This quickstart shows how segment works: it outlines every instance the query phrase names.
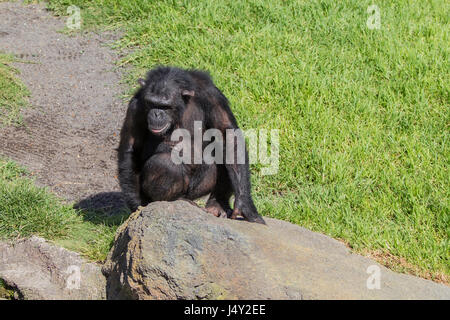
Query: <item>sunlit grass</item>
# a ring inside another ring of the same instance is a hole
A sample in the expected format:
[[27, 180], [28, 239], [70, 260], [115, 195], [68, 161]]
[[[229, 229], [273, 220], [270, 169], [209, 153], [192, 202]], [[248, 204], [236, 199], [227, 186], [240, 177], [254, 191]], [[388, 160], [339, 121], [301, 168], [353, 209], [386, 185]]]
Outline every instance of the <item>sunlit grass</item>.
[[104, 260], [111, 246], [117, 226], [125, 220], [125, 215], [109, 217], [100, 214], [100, 213], [77, 211], [70, 205], [64, 203], [44, 188], [37, 187], [32, 179], [27, 176], [26, 171], [10, 161], [0, 159], [0, 239], [11, 239], [28, 237], [32, 235], [37, 235], [53, 241], [65, 247], [79, 252], [90, 259], [96, 261]]
[[26, 106], [27, 106], [27, 102], [26, 98], [29, 94], [29, 92], [25, 86], [21, 82], [17, 80], [17, 70], [11, 67], [11, 63], [15, 60], [13, 56], [0, 53], [0, 127], [4, 125], [17, 124], [21, 123], [20, 110]]

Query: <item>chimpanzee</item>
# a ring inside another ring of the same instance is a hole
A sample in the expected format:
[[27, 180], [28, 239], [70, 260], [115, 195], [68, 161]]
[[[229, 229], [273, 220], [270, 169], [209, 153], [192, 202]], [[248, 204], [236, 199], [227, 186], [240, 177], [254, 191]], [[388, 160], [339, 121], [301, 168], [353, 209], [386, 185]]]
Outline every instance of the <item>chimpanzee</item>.
[[[231, 160], [220, 163], [175, 163], [172, 159], [171, 154], [177, 142], [172, 141], [171, 136], [175, 129], [184, 129], [194, 137], [194, 128], [202, 133], [211, 128], [217, 129], [225, 136], [225, 131], [239, 129], [235, 118], [229, 106], [228, 100], [212, 81], [208, 73], [197, 70], [185, 70], [173, 67], [161, 66], [149, 71], [145, 80], [139, 79], [140, 87], [130, 101], [121, 132], [118, 153], [119, 181], [127, 204], [133, 212], [139, 206], [154, 201], [169, 201], [180, 199], [191, 201], [210, 193], [205, 209], [216, 216], [222, 216], [235, 219], [239, 215], [248, 221], [266, 224], [258, 213], [251, 196], [250, 175], [248, 157], [244, 141], [244, 161], [238, 162], [235, 155]], [[230, 196], [235, 193], [234, 210], [230, 208]], [[233, 149], [237, 151], [237, 139], [233, 139]], [[224, 154], [229, 150], [223, 145]], [[204, 141], [200, 148], [205, 147]], [[196, 152], [192, 146], [191, 152]]]

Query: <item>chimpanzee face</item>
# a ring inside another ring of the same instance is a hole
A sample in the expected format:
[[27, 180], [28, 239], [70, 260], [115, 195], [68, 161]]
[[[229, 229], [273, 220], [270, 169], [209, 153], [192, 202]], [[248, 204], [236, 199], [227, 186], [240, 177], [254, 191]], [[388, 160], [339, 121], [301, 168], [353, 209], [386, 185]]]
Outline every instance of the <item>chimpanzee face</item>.
[[172, 128], [173, 122], [173, 118], [170, 114], [172, 113], [171, 107], [154, 106], [149, 108], [148, 112], [147, 117], [148, 128], [151, 133], [158, 136], [162, 136]]
[[140, 81], [144, 88], [143, 95], [142, 95], [147, 114], [147, 118], [148, 130], [154, 135], [159, 136], [163, 136], [169, 132], [179, 121], [180, 116], [183, 112], [190, 98], [194, 96], [194, 92], [189, 90], [184, 90], [174, 84], [160, 81], [158, 84], [142, 82]]

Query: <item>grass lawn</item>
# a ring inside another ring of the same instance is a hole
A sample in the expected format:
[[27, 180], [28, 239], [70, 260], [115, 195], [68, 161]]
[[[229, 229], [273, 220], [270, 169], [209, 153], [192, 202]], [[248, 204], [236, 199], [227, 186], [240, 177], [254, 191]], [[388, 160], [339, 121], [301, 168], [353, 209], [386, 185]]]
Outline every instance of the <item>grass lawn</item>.
[[15, 79], [16, 71], [8, 65], [15, 60], [13, 56], [0, 53], [0, 122], [0, 126], [4, 125], [19, 124], [21, 119], [20, 114], [20, 109], [26, 106], [26, 97], [29, 93], [24, 85]]
[[108, 217], [99, 215], [99, 213], [78, 211], [74, 210], [71, 205], [63, 203], [46, 189], [36, 187], [32, 179], [28, 177], [26, 171], [12, 162], [0, 158], [0, 239], [6, 239], [26, 237], [32, 235], [38, 235], [50, 240], [67, 248], [79, 252], [93, 261], [100, 261], [104, 260], [112, 244], [117, 227], [124, 221], [125, 216]]
[[124, 216], [107, 217], [99, 215], [99, 213], [78, 211], [74, 210], [71, 205], [63, 203], [46, 189], [36, 187], [32, 179], [28, 177], [26, 171], [12, 162], [0, 158], [0, 239], [6, 239], [26, 237], [34, 234], [41, 236], [67, 248], [79, 252], [94, 261], [100, 261], [104, 260], [112, 244], [117, 227], [125, 220]]
[[[259, 165], [252, 166], [253, 194], [261, 214], [289, 221], [343, 240], [357, 252], [368, 254], [394, 269], [448, 283], [450, 274], [450, 206], [449, 81], [449, 30], [450, 4], [444, 0], [416, 1], [375, 1], [380, 10], [381, 28], [372, 30], [367, 27], [368, 7], [373, 1], [345, 0], [300, 1], [236, 0], [213, 1], [83, 0], [49, 0], [49, 6], [57, 14], [65, 15], [67, 6], [73, 4], [81, 8], [84, 28], [123, 29], [124, 37], [116, 43], [116, 50], [123, 50], [125, 56], [120, 63], [134, 66], [128, 77], [128, 88], [133, 89], [137, 78], [154, 65], [165, 64], [210, 70], [217, 84], [229, 98], [240, 125], [245, 129], [280, 129], [280, 170], [274, 176], [263, 176]], [[70, 229], [63, 218], [58, 221], [62, 231]], [[71, 209], [66, 208], [65, 214], [73, 216]]]

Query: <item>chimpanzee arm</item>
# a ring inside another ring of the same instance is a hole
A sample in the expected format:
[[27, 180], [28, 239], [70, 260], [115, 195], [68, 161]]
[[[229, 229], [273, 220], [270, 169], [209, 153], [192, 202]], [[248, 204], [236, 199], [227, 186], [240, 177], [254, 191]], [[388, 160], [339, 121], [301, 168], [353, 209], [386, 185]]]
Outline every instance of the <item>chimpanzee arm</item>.
[[[235, 193], [235, 200], [232, 218], [234, 218], [238, 215], [242, 215], [248, 221], [265, 224], [263, 218], [259, 215], [252, 198], [251, 191], [249, 160], [248, 153], [245, 146], [245, 140], [243, 134], [236, 134], [236, 138], [228, 139], [233, 144], [227, 148], [227, 133], [233, 135], [239, 128], [236, 120], [232, 112], [224, 95], [216, 88], [218, 92], [213, 100], [210, 116], [211, 126], [222, 131], [224, 139], [224, 163], [231, 181], [233, 189]], [[233, 152], [233, 156], [229, 156], [227, 162], [227, 152]]]
[[140, 135], [138, 124], [138, 107], [136, 99], [132, 99], [128, 107], [127, 113], [121, 132], [120, 142], [118, 152], [118, 159], [119, 181], [125, 200], [129, 208], [133, 211], [135, 211], [141, 203], [139, 187], [139, 174], [137, 164], [137, 153], [140, 152], [138, 143], [142, 140], [139, 136]]

